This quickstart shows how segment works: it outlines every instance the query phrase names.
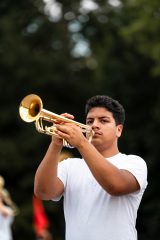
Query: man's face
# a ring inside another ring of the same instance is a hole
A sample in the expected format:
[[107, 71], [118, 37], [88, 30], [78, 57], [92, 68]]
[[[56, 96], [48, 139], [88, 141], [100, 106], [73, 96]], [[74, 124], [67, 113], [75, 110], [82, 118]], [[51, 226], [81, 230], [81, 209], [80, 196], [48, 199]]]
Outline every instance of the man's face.
[[90, 126], [94, 132], [94, 137], [93, 135], [92, 143], [95, 147], [100, 148], [98, 147], [105, 148], [104, 147], [108, 148], [112, 146], [114, 145], [112, 144], [117, 144], [117, 140], [121, 135], [123, 127], [121, 124], [116, 126], [115, 120], [114, 119], [112, 113], [107, 110], [103, 107], [94, 107], [88, 112], [86, 120], [86, 124]]

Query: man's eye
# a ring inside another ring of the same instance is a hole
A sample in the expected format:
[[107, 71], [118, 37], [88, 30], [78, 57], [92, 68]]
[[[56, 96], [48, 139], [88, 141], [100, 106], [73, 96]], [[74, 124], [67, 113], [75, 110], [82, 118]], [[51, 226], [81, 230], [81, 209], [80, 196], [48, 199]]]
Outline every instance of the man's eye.
[[103, 120], [102, 118], [101, 123], [105, 123], [110, 122], [108, 120], [104, 119]]
[[89, 120], [85, 123], [89, 125], [93, 123], [91, 122], [93, 121]]

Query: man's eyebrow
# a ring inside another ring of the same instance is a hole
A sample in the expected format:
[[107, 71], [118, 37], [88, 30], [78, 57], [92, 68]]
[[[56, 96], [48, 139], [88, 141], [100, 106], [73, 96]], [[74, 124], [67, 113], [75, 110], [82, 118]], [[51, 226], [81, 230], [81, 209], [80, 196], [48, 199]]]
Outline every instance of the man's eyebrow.
[[102, 116], [100, 117], [98, 118], [106, 118], [110, 119], [110, 116]]
[[[112, 117], [108, 116], [100, 116], [97, 118], [102, 119], [110, 119]], [[87, 117], [86, 120], [90, 120], [95, 118], [94, 117]]]

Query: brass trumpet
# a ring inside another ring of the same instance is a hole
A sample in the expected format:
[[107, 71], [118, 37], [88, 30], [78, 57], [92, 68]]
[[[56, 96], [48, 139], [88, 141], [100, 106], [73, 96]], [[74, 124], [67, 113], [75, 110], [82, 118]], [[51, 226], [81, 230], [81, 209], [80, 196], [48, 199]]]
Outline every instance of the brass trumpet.
[[[41, 99], [38, 95], [34, 94], [30, 94], [23, 98], [20, 104], [19, 111], [20, 117], [26, 122], [34, 122], [35, 120], [35, 125], [38, 132], [53, 136], [55, 136], [59, 137], [57, 133], [56, 132], [56, 128], [55, 124], [58, 123], [63, 123], [63, 122], [67, 123], [71, 123], [75, 124], [81, 128], [83, 133], [85, 134], [89, 142], [91, 141], [93, 136], [93, 132], [91, 128], [88, 126], [62, 116], [51, 112], [47, 110], [43, 109], [43, 104]], [[68, 147], [72, 147], [64, 138], [63, 141], [63, 146]], [[44, 121], [52, 123], [52, 125], [50, 126], [44, 126]]]

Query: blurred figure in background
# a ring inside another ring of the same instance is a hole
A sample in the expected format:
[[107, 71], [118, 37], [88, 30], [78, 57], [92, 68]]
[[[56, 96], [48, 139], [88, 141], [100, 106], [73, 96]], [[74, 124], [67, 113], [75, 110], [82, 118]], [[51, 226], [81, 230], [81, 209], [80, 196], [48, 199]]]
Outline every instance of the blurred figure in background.
[[12, 226], [14, 219], [15, 215], [17, 215], [18, 211], [18, 209], [14, 202], [13, 202], [9, 193], [4, 187], [5, 183], [4, 179], [1, 175], [0, 177], [0, 240], [11, 240], [13, 239], [12, 234]]
[[47, 215], [46, 215], [42, 200], [38, 199], [34, 194], [32, 199], [33, 207], [33, 226], [36, 237], [36, 240], [53, 240], [53, 238], [49, 230], [49, 221]]

